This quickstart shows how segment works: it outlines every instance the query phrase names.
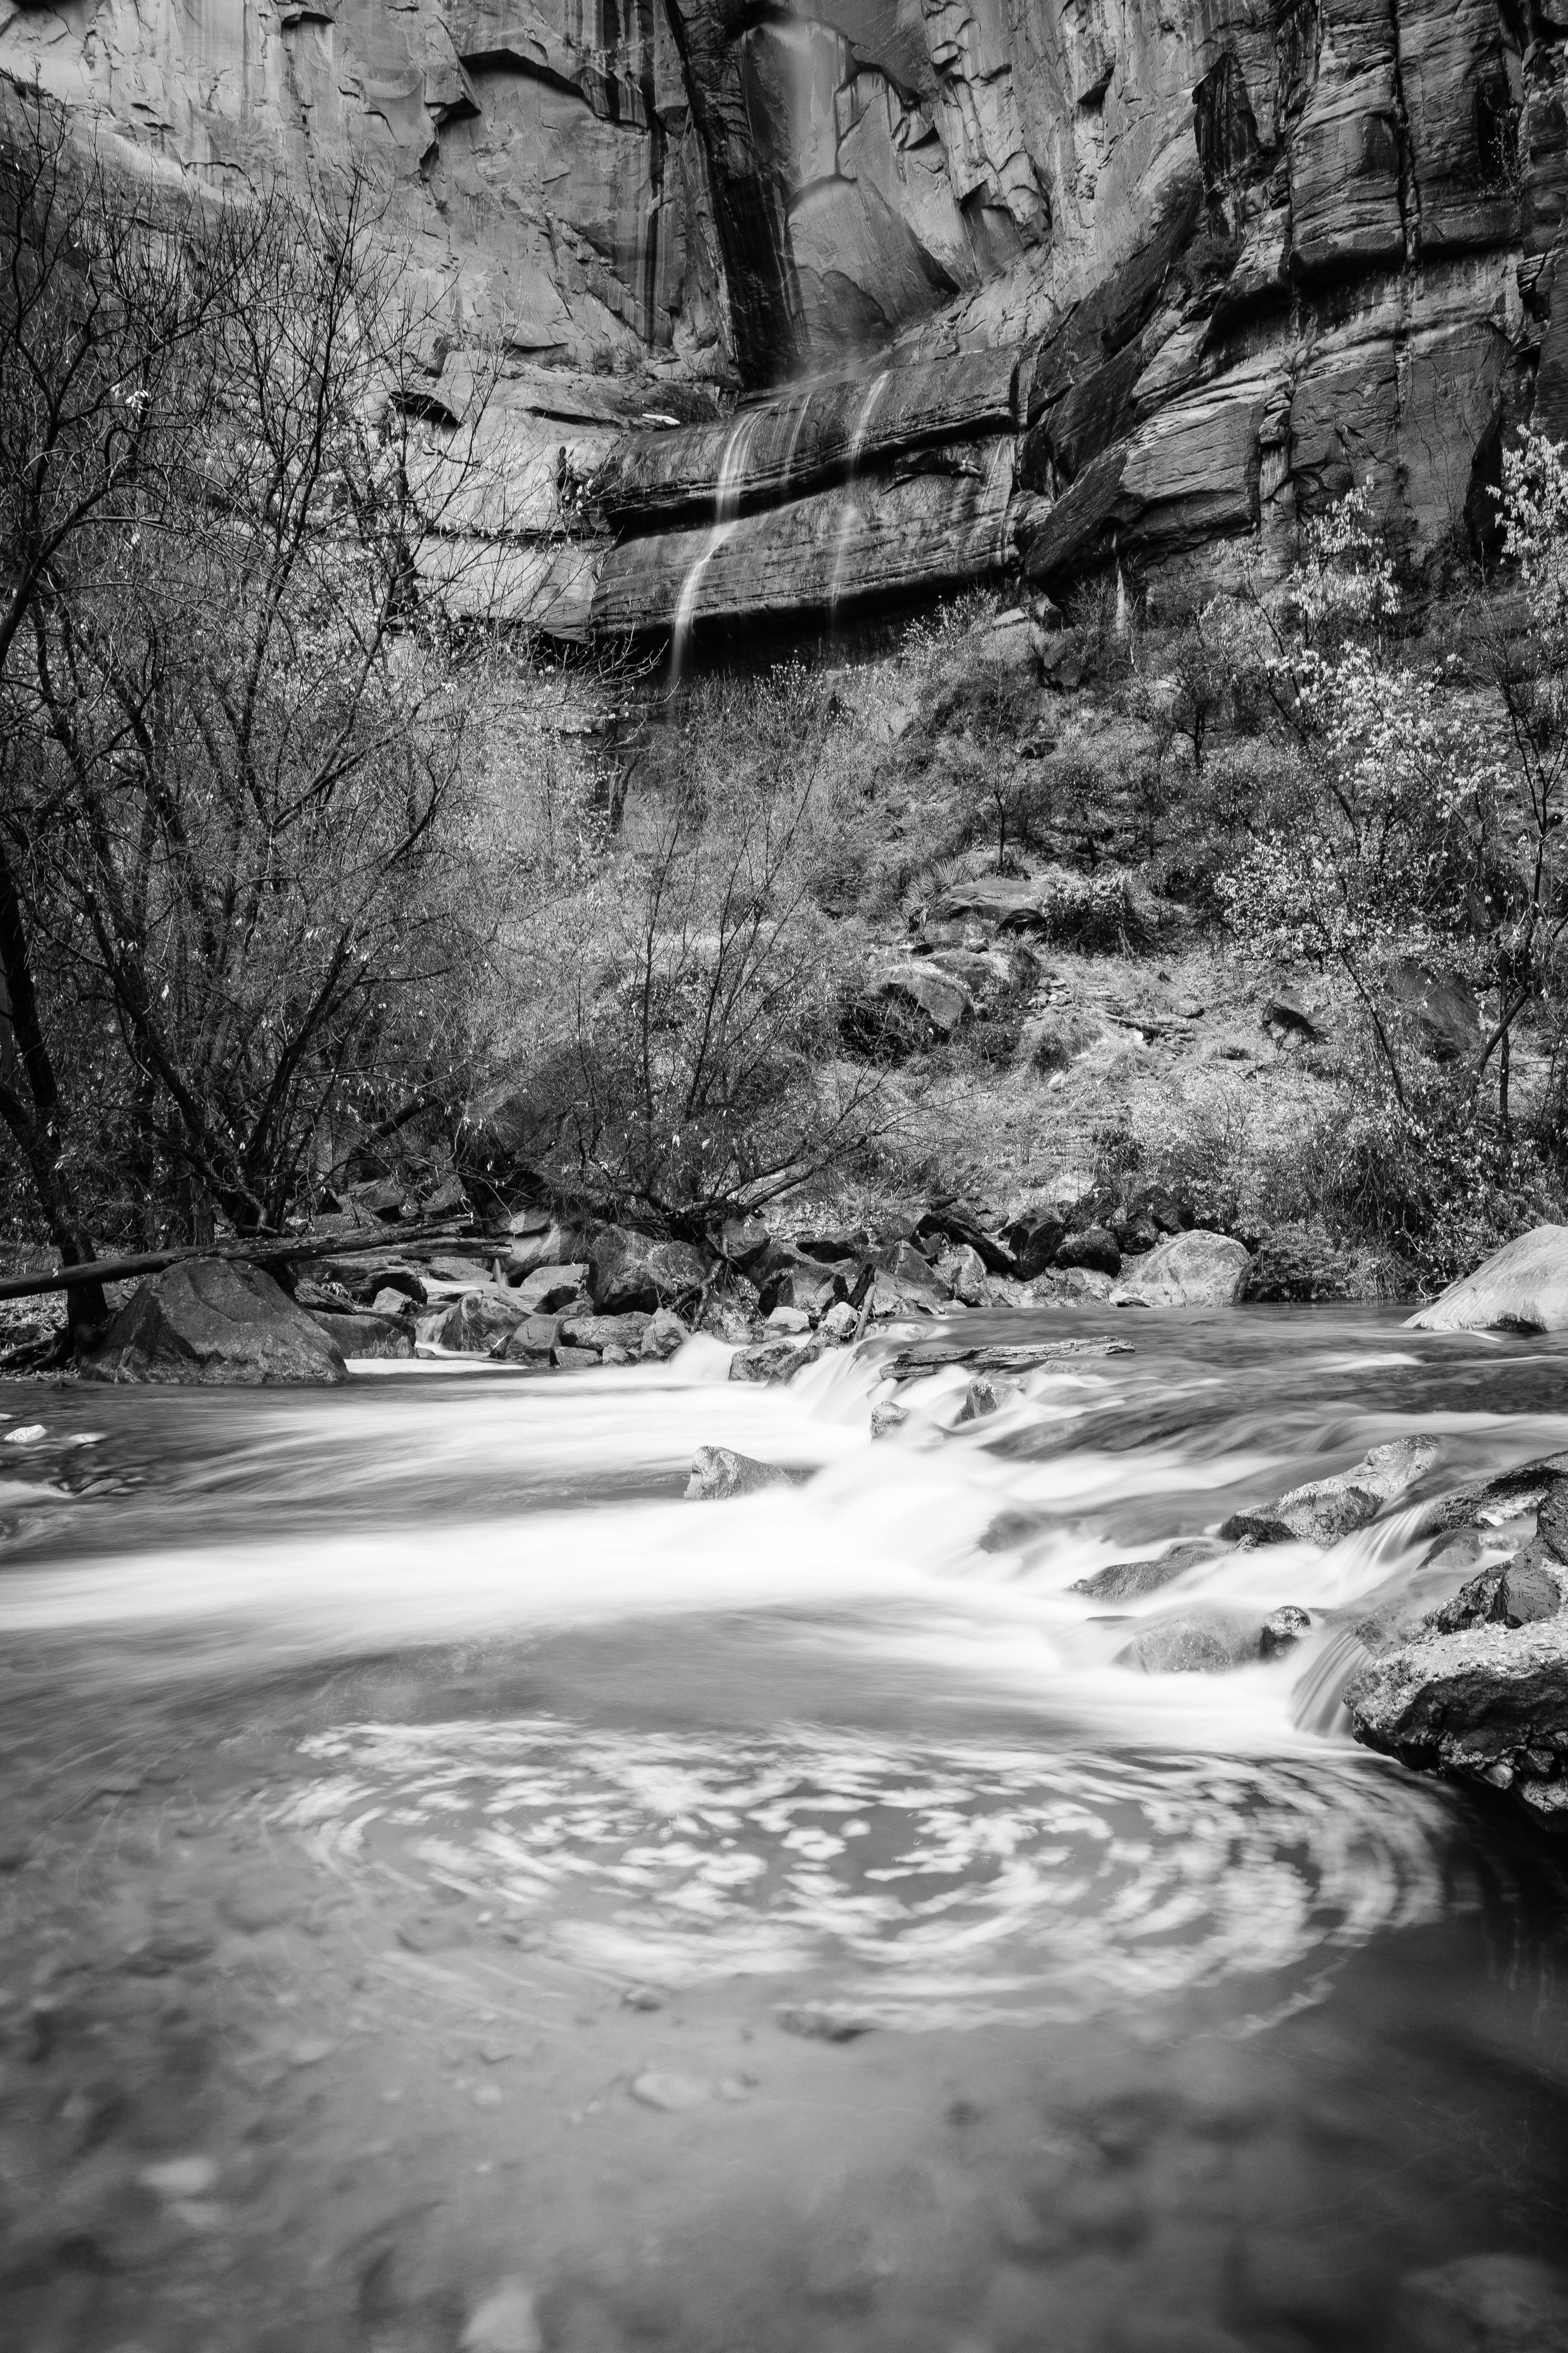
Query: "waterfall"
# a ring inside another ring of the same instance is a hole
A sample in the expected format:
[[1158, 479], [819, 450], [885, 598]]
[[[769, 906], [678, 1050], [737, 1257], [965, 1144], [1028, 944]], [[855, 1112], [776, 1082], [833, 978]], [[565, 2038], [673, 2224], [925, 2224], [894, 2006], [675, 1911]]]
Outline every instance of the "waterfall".
[[711, 560], [734, 531], [742, 492], [744, 488], [750, 445], [764, 410], [752, 409], [736, 416], [725, 442], [716, 482], [713, 522], [683, 580], [673, 621], [670, 664], [670, 691], [676, 693], [681, 685], [696, 615], [701, 581]]
[[828, 626], [833, 628], [840, 596], [843, 568], [855, 527], [866, 520], [854, 493], [860, 458], [875, 412], [890, 379], [891, 371], [884, 370], [874, 379], [858, 412], [849, 440], [844, 504], [840, 513], [827, 599]]

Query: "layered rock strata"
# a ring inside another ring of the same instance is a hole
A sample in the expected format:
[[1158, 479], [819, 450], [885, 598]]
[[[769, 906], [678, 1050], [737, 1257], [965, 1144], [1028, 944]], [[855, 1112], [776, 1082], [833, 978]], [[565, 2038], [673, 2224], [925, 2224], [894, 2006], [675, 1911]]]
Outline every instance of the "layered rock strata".
[[[1178, 607], [1258, 560], [1268, 572], [1289, 563], [1300, 517], [1358, 482], [1409, 561], [1430, 569], [1489, 528], [1502, 438], [1522, 420], [1568, 435], [1568, 117], [1560, 11], [1523, 18], [1492, 0], [1274, 0], [1248, 8], [1003, 0], [829, 0], [763, 13], [731, 1], [392, 0], [79, 0], [0, 4], [0, 77], [44, 83], [98, 140], [228, 188], [358, 163], [387, 184], [387, 223], [430, 301], [429, 414], [463, 423], [479, 343], [501, 355], [491, 455], [501, 489], [466, 524], [489, 568], [452, 556], [464, 589], [563, 635], [674, 627], [694, 572], [687, 618], [820, 607], [1022, 565], [1030, 583], [1056, 596], [1110, 567]], [[854, 473], [867, 529], [819, 504]], [[706, 547], [703, 534], [766, 514], [784, 519]]]

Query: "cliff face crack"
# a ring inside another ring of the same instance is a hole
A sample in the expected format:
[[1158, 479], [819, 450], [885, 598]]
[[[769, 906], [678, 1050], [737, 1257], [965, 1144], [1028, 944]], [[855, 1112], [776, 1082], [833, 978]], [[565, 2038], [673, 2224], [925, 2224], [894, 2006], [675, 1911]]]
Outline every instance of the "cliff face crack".
[[1415, 269], [1420, 259], [1421, 209], [1420, 195], [1405, 91], [1399, 0], [1388, 0], [1394, 102], [1393, 126], [1398, 152], [1398, 203], [1406, 269]]

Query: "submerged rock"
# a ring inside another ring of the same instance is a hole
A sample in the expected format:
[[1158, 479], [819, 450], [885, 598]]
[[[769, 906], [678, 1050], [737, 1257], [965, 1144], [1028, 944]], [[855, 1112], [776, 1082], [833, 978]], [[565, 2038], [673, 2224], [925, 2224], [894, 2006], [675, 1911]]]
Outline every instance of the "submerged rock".
[[1109, 1601], [1135, 1599], [1161, 1588], [1185, 1572], [1223, 1554], [1228, 1547], [1211, 1538], [1198, 1538], [1177, 1544], [1161, 1556], [1146, 1560], [1113, 1562], [1068, 1588], [1097, 1600]]
[[1261, 1629], [1260, 1642], [1261, 1653], [1266, 1659], [1290, 1648], [1311, 1630], [1312, 1620], [1309, 1612], [1296, 1605], [1281, 1605], [1269, 1613]]
[[1116, 1654], [1115, 1663], [1151, 1673], [1222, 1672], [1257, 1660], [1262, 1653], [1262, 1633], [1256, 1618], [1217, 1608], [1194, 1609], [1153, 1620]]
[[310, 1314], [296, 1305], [272, 1276], [253, 1265], [216, 1258], [184, 1261], [142, 1284], [110, 1324], [97, 1347], [80, 1363], [83, 1377], [109, 1382], [257, 1386], [337, 1384], [347, 1378], [343, 1352]]
[[687, 1499], [722, 1500], [751, 1493], [787, 1482], [787, 1474], [776, 1466], [768, 1464], [725, 1447], [701, 1447], [695, 1453], [686, 1493]]
[[1541, 1332], [1568, 1329], [1568, 1227], [1542, 1224], [1515, 1240], [1406, 1321], [1409, 1328], [1429, 1331], [1489, 1329]]
[[1240, 1301], [1247, 1289], [1252, 1261], [1245, 1244], [1234, 1238], [1196, 1228], [1156, 1245], [1126, 1274], [1113, 1296], [1114, 1303], [1151, 1306], [1226, 1306]]
[[994, 1415], [1016, 1400], [1022, 1392], [1022, 1382], [999, 1375], [979, 1373], [970, 1380], [954, 1427], [963, 1426]]

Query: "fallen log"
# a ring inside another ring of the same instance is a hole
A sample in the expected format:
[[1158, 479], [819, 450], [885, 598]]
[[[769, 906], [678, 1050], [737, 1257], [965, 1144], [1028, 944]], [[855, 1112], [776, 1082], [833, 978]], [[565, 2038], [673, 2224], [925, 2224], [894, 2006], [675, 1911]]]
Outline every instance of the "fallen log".
[[418, 1227], [384, 1226], [373, 1233], [306, 1240], [273, 1236], [248, 1245], [191, 1246], [63, 1267], [49, 1272], [0, 1279], [0, 1299], [25, 1297], [65, 1290], [89, 1283], [109, 1283], [155, 1274], [184, 1261], [215, 1258], [255, 1264], [356, 1254], [431, 1239], [459, 1240], [470, 1220], [449, 1220]]

